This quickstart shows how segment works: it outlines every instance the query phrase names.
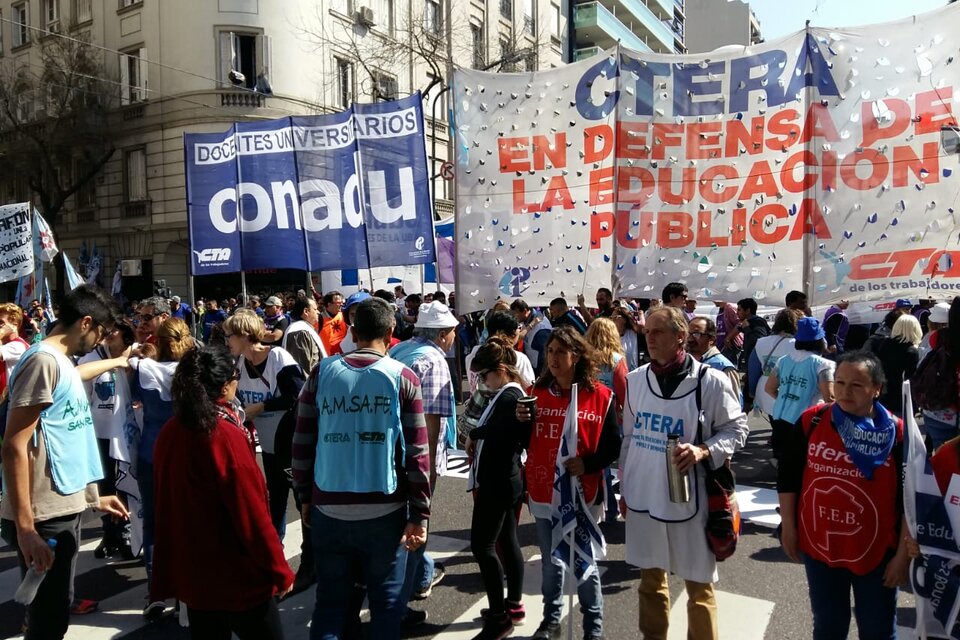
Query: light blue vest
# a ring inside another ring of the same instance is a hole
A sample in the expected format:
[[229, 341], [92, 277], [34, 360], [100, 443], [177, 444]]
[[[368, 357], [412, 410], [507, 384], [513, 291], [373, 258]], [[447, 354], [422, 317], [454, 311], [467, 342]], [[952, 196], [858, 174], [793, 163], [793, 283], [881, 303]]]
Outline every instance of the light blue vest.
[[777, 374], [780, 384], [778, 394], [772, 412], [772, 418], [794, 423], [798, 420], [801, 414], [812, 405], [813, 399], [818, 393], [818, 372], [823, 359], [815, 355], [798, 362], [786, 355], [781, 357], [776, 366]]
[[[736, 365], [721, 353], [717, 353], [709, 358], [703, 359], [702, 363], [714, 369], [724, 373], [730, 368], [737, 369]], [[739, 397], [739, 401], [742, 408], [743, 405], [743, 398], [742, 385], [741, 387]]]
[[386, 357], [366, 367], [353, 367], [341, 355], [324, 358], [319, 365], [316, 399], [318, 416], [318, 434], [314, 478], [317, 487], [324, 492], [376, 493], [393, 494], [397, 489], [395, 458], [397, 446], [404, 452], [399, 395], [403, 365]]
[[39, 427], [43, 433], [51, 477], [58, 492], [63, 495], [71, 495], [84, 490], [87, 485], [104, 477], [87, 393], [75, 366], [67, 357], [42, 342], [26, 350], [10, 380], [10, 389], [14, 387], [18, 373], [23, 367], [23, 363], [40, 352], [53, 356], [57, 362], [59, 373], [57, 384], [53, 392], [51, 405], [40, 412]]
[[621, 354], [615, 353], [613, 355], [614, 363], [612, 366], [604, 364], [599, 367], [597, 379], [611, 390], [614, 390], [613, 382], [615, 369], [616, 369], [623, 357]]
[[[390, 352], [390, 357], [412, 368], [412, 363], [422, 356], [428, 354], [432, 349], [441, 354], [439, 347], [432, 343], [413, 339], [397, 344]], [[450, 388], [450, 403], [453, 415], [446, 418], [444, 439], [448, 448], [455, 448], [457, 443], [456, 428], [456, 404], [452, 386], [458, 381], [454, 381]]]

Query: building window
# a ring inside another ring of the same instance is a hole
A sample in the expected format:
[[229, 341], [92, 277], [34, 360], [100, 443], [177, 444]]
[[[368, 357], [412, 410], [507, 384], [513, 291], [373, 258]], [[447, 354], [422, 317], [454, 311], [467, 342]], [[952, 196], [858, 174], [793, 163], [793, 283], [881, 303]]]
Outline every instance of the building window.
[[145, 101], [147, 97], [147, 71], [148, 67], [146, 49], [141, 47], [119, 54], [120, 62], [121, 94], [121, 104], [128, 104]]
[[59, 4], [60, 0], [43, 0], [43, 5], [45, 24], [45, 30], [53, 32], [59, 32], [60, 23], [59, 22], [60, 17], [59, 8]]
[[142, 4], [143, 0], [120, 0], [119, 7], [120, 9], [124, 9], [130, 7]]
[[92, 0], [74, 0], [74, 20], [76, 24], [82, 24], [92, 20]]
[[30, 43], [29, 20], [29, 3], [22, 2], [11, 6], [11, 10], [12, 18], [11, 22], [12, 34], [12, 47], [15, 48]]
[[471, 23], [471, 35], [473, 51], [473, 67], [478, 69], [484, 67], [486, 63], [486, 45], [484, 33], [484, 28], [482, 24]]
[[398, 95], [398, 86], [396, 77], [383, 72], [374, 72], [374, 79], [375, 85], [374, 92], [374, 102], [380, 102], [397, 99]]
[[340, 58], [335, 58], [337, 87], [337, 105], [342, 108], [349, 108], [354, 101], [354, 64], [352, 61]]
[[561, 7], [557, 4], [551, 4], [550, 11], [550, 33], [552, 37], [559, 40], [562, 39], [561, 26]]
[[500, 0], [500, 13], [502, 17], [511, 22], [513, 18], [513, 0]]
[[523, 19], [523, 31], [530, 35], [536, 35], [536, 13], [534, 7], [534, 0], [524, 0]]
[[220, 47], [221, 81], [222, 85], [228, 87], [239, 87], [270, 94], [272, 90], [267, 79], [269, 72], [272, 49], [272, 37], [261, 34], [225, 31], [219, 34]]
[[437, 36], [441, 35], [442, 29], [442, 17], [440, 3], [434, 0], [426, 0], [424, 14], [424, 25], [425, 31], [429, 34]]
[[524, 67], [527, 72], [532, 72], [537, 70], [537, 57], [535, 52], [529, 54], [524, 57]]
[[146, 158], [144, 148], [140, 147], [126, 150], [124, 156], [124, 192], [125, 202], [141, 202], [147, 200]]
[[[96, 204], [96, 177], [89, 179], [81, 185], [75, 193], [75, 209], [86, 209], [93, 208]], [[85, 165], [79, 160], [75, 160], [73, 168], [73, 175], [75, 179], [79, 179], [83, 172]]]
[[374, 23], [381, 31], [391, 36], [394, 34], [394, 0], [369, 0], [370, 6], [374, 14]]
[[512, 55], [514, 49], [509, 38], [502, 36], [499, 39], [500, 59], [503, 60], [507, 58]]

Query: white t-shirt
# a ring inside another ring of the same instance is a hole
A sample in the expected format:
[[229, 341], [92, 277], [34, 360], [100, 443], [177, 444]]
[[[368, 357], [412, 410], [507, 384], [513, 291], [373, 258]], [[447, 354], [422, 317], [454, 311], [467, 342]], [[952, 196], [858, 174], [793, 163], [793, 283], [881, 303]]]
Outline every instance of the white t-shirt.
[[638, 335], [629, 327], [621, 337], [621, 343], [627, 363], [628, 371], [632, 371], [639, 366], [638, 357]]
[[[535, 380], [535, 376], [533, 368], [529, 358], [523, 352], [515, 351], [517, 356], [517, 363], [516, 367], [524, 381], [526, 386], [531, 386]], [[480, 346], [477, 344], [465, 358], [465, 367], [467, 371], [468, 382], [472, 393], [476, 391], [478, 382], [477, 375], [470, 368], [473, 360]]]
[[29, 347], [29, 346], [24, 340], [14, 339], [7, 343], [0, 345], [0, 354], [7, 368], [8, 375], [13, 371], [22, 356]]
[[[127, 417], [127, 404], [130, 400], [130, 389], [128, 377], [124, 369], [112, 369], [91, 380], [82, 382], [90, 399], [90, 409], [97, 438], [112, 440], [122, 438]], [[96, 349], [80, 358], [79, 364], [100, 361], [110, 357], [105, 347], [99, 345]]]
[[755, 396], [755, 404], [768, 416], [772, 414], [775, 399], [765, 391], [765, 384], [780, 357], [794, 351], [795, 338], [791, 336], [771, 335], [758, 339], [754, 351], [760, 363], [762, 374], [757, 384]]

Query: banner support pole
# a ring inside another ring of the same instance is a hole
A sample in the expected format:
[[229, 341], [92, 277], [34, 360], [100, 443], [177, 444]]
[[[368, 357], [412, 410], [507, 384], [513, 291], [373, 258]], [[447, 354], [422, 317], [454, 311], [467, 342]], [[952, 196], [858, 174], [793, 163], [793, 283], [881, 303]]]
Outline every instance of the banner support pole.
[[[574, 636], [574, 595], [577, 589], [576, 580], [577, 582], [575, 567], [575, 528], [571, 531], [569, 538], [570, 557], [569, 558], [569, 570], [568, 603], [568, 609], [567, 613], [568, 623], [568, 640], [573, 640]], [[577, 493], [575, 490], [574, 496], [575, 503], [577, 499]]]
[[241, 273], [241, 291], [244, 301], [245, 306], [248, 300], [247, 293], [247, 289], [246, 276], [245, 271], [241, 270], [240, 275]]

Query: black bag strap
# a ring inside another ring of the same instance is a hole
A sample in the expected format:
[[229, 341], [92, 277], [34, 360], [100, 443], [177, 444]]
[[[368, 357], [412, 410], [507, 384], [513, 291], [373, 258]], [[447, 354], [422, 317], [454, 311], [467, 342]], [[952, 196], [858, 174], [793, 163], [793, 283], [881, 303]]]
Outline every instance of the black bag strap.
[[702, 406], [702, 382], [709, 367], [701, 364], [701, 368], [699, 372], [695, 394], [695, 400], [697, 412], [697, 418], [698, 422], [697, 431], [697, 444], [703, 444], [703, 432], [704, 422]]

